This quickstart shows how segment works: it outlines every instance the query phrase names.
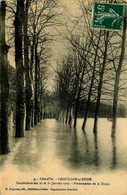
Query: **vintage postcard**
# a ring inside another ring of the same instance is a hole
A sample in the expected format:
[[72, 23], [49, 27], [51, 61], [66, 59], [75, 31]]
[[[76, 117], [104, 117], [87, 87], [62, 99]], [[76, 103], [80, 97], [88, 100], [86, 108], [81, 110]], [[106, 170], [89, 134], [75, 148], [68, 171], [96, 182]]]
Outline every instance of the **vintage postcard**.
[[86, 0], [0, 0], [0, 195], [57, 195], [61, 194], [72, 195], [127, 195], [127, 62], [127, 51], [126, 36], [127, 22], [126, 1], [102, 0], [98, 1]]

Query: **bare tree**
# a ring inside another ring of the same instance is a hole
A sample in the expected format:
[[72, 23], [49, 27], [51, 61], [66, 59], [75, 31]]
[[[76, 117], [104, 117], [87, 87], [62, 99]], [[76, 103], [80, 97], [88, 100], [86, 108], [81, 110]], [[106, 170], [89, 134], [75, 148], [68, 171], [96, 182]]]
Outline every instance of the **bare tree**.
[[95, 55], [93, 61], [93, 68], [91, 81], [89, 89], [87, 101], [86, 106], [84, 118], [83, 124], [82, 125], [82, 129], [85, 130], [86, 120], [87, 122], [88, 113], [90, 105], [92, 92], [93, 87], [95, 78], [96, 70], [97, 62], [98, 54], [97, 56], [98, 53], [100, 40], [101, 34], [101, 30], [98, 37], [97, 44], [95, 50]]
[[114, 87], [114, 91], [113, 104], [113, 118], [112, 129], [112, 133], [111, 135], [112, 137], [115, 136], [116, 124], [117, 112], [118, 96], [119, 90], [119, 86], [121, 71], [123, 63], [125, 50], [125, 46], [126, 34], [126, 18], [124, 18], [123, 28], [123, 32], [121, 46], [121, 52], [119, 60], [118, 66], [116, 70], [116, 75]]
[[23, 25], [24, 29], [23, 27], [24, 39], [24, 62], [25, 78], [25, 82], [26, 88], [25, 86], [26, 102], [25, 100], [26, 106], [26, 123], [25, 128], [26, 130], [30, 130], [31, 128], [31, 118], [32, 96], [32, 87], [31, 80], [30, 67], [29, 50], [30, 44], [29, 44], [28, 27], [28, 19], [30, 18], [28, 18], [30, 3], [31, 5], [31, 0], [26, 0], [24, 7], [24, 20]]
[[16, 137], [24, 137], [24, 125], [25, 107], [25, 97], [24, 80], [24, 74], [23, 57], [23, 51], [22, 53], [23, 48], [22, 44], [23, 40], [23, 19], [22, 17], [24, 13], [24, 0], [17, 0], [17, 9], [16, 11], [14, 24], [15, 26], [15, 53], [16, 71]]
[[105, 40], [105, 43], [104, 48], [105, 46], [103, 57], [103, 61], [101, 70], [100, 75], [99, 83], [98, 88], [97, 100], [95, 112], [94, 124], [93, 131], [95, 134], [97, 131], [97, 126], [98, 118], [98, 114], [100, 103], [101, 97], [101, 93], [103, 81], [103, 78], [105, 69], [107, 54], [108, 44], [109, 30], [107, 33], [106, 31], [104, 36]]
[[[57, 23], [57, 19], [55, 19], [58, 14], [57, 5], [57, 1], [53, 0], [54, 1], [49, 0], [45, 0], [41, 1], [37, 0], [37, 1], [31, 4], [29, 14], [29, 20], [28, 24], [29, 28], [29, 38], [31, 50], [30, 68], [31, 82], [33, 86], [34, 92], [32, 92], [32, 100], [33, 98], [32, 109], [32, 125], [35, 124], [35, 125], [38, 123], [39, 115], [38, 115], [40, 111], [39, 110], [40, 105], [39, 95], [38, 97], [39, 90], [38, 83], [42, 80], [39, 80], [40, 76], [38, 71], [41, 69], [40, 63], [43, 61], [44, 63], [42, 64], [45, 64], [46, 58], [47, 57], [44, 53], [45, 44], [51, 40], [51, 34], [48, 29], [50, 28]], [[40, 58], [40, 53], [42, 56], [44, 56]], [[33, 73], [34, 71], [34, 75], [33, 77]]]
[[5, 25], [6, 7], [6, 3], [5, 1], [1, 1], [0, 4], [0, 154], [6, 154], [9, 152], [8, 139], [8, 94], [9, 90], [8, 79], [8, 63], [7, 58], [8, 46], [6, 45], [5, 38]]

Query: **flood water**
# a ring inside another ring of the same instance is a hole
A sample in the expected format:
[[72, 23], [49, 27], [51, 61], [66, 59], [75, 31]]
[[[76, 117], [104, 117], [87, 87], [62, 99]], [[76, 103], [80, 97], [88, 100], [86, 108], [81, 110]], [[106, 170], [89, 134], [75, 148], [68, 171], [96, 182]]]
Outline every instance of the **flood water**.
[[[83, 119], [78, 119], [77, 129], [72, 128], [69, 126], [59, 122], [54, 119], [49, 119], [43, 120], [35, 127], [30, 131], [25, 132], [25, 138], [14, 138], [10, 128], [10, 136], [11, 134], [10, 144], [10, 148], [11, 152], [7, 155], [0, 156], [0, 167], [2, 178], [7, 177], [10, 175], [12, 176], [11, 181], [14, 185], [16, 178], [21, 179], [24, 174], [26, 179], [28, 177], [33, 177], [33, 175], [46, 176], [51, 176], [55, 175], [59, 176], [74, 176], [78, 177], [79, 175], [86, 176], [86, 175], [93, 176], [107, 174], [106, 179], [113, 174], [114, 177], [119, 174], [121, 178], [126, 175], [127, 171], [127, 119], [118, 118], [117, 125], [116, 136], [113, 140], [111, 137], [111, 125], [113, 124], [106, 119], [99, 119], [98, 128], [98, 132], [96, 136], [92, 133], [93, 119], [88, 119], [85, 134], [81, 129]], [[125, 183], [127, 180], [127, 176], [124, 180]], [[8, 186], [10, 183], [10, 179], [9, 181]]]

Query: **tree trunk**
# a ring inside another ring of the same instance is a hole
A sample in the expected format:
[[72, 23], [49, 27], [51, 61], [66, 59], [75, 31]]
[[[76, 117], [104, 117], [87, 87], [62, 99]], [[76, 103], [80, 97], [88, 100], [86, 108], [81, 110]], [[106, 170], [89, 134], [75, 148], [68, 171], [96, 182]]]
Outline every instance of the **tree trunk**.
[[41, 119], [40, 115], [41, 117], [41, 97], [42, 93], [41, 88], [42, 81], [41, 78], [42, 80], [41, 72], [40, 63], [40, 59], [38, 56], [38, 62], [37, 75], [37, 82], [38, 96], [38, 102], [37, 109], [38, 121], [39, 123]]
[[85, 130], [86, 120], [87, 122], [88, 113], [90, 105], [91, 96], [92, 94], [92, 90], [94, 82], [95, 76], [96, 67], [97, 59], [97, 55], [99, 47], [100, 40], [101, 34], [101, 29], [99, 35], [99, 36], [96, 49], [95, 53], [94, 62], [93, 70], [91, 82], [89, 91], [88, 96], [87, 104], [86, 107], [84, 119], [82, 127], [82, 130]]
[[81, 90], [80, 88], [78, 94], [76, 101], [74, 113], [74, 129], [76, 127], [77, 123], [77, 119], [78, 113], [79, 103]]
[[123, 31], [122, 39], [121, 48], [121, 52], [119, 62], [118, 67], [116, 71], [116, 75], [114, 88], [114, 92], [113, 105], [113, 120], [112, 127], [112, 131], [111, 135], [112, 137], [115, 136], [116, 127], [117, 111], [118, 97], [119, 89], [119, 85], [121, 70], [123, 62], [125, 50], [125, 46], [126, 34], [126, 18], [124, 18]]
[[43, 109], [43, 87], [42, 80], [41, 80], [43, 75], [41, 74], [43, 74], [40, 70], [40, 83], [41, 81], [40, 86], [40, 120], [41, 120], [44, 118], [42, 117], [43, 113], [42, 115]]
[[105, 40], [105, 49], [103, 58], [103, 62], [100, 74], [100, 78], [99, 82], [98, 89], [97, 101], [95, 111], [94, 123], [93, 132], [96, 133], [97, 131], [98, 116], [99, 106], [100, 108], [101, 93], [103, 81], [103, 77], [105, 69], [106, 62], [107, 52], [108, 43], [109, 31], [106, 32], [105, 30], [106, 39]]
[[35, 101], [35, 105], [34, 109], [35, 107], [34, 118], [34, 125], [37, 125], [38, 121], [38, 80], [37, 75], [38, 77], [38, 61], [37, 46], [37, 42], [35, 45], [35, 91], [34, 89], [35, 95], [34, 94]]
[[[78, 94], [76, 100], [75, 108], [74, 113], [74, 129], [76, 127], [77, 121], [78, 111], [79, 107], [80, 95], [81, 93], [83, 80], [86, 67], [86, 63], [84, 63], [82, 68], [81, 75], [81, 79], [79, 76], [80, 81], [79, 79], [79, 85]], [[78, 85], [77, 86], [78, 88]]]
[[8, 84], [8, 65], [7, 56], [8, 48], [5, 42], [5, 21], [6, 9], [6, 5], [5, 1], [1, 1], [3, 2], [0, 2], [0, 154], [6, 154], [9, 152], [8, 139], [8, 89], [9, 91]]
[[35, 41], [35, 36], [33, 36], [33, 39], [31, 49], [31, 57], [30, 66], [30, 70], [31, 84], [32, 90], [31, 105], [31, 126], [34, 127], [34, 92], [33, 88], [34, 90], [33, 83], [33, 69], [34, 55]]
[[16, 137], [24, 137], [24, 123], [25, 109], [24, 104], [25, 100], [24, 93], [24, 69], [23, 65], [22, 48], [22, 38], [23, 40], [22, 29], [23, 23], [22, 19], [24, 8], [24, 0], [17, 0], [17, 10], [15, 16], [15, 23], [14, 21], [15, 27], [15, 53], [16, 71]]
[[60, 121], [64, 123], [65, 121], [65, 116], [66, 112], [67, 111], [63, 110], [61, 112], [61, 120]]
[[69, 111], [67, 107], [66, 111], [66, 115], [65, 124], [67, 124], [68, 120], [68, 113]]
[[68, 125], [71, 125], [72, 123], [72, 108], [70, 108], [69, 111], [69, 116]]
[[30, 130], [31, 128], [31, 118], [32, 114], [31, 112], [32, 108], [31, 110], [32, 104], [32, 95], [31, 78], [30, 70], [29, 57], [29, 40], [27, 30], [28, 32], [28, 14], [29, 0], [27, 0], [25, 8], [24, 19], [24, 59], [25, 75], [25, 80], [26, 86], [25, 90], [26, 96], [26, 126], [26, 130]]

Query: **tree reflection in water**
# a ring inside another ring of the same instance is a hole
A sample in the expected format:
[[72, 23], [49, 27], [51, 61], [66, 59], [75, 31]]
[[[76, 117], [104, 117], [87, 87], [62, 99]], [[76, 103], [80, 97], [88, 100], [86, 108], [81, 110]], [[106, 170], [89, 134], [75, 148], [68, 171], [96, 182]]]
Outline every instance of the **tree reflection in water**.
[[[50, 167], [59, 166], [69, 171], [83, 172], [87, 173], [92, 172], [109, 170], [114, 169], [127, 169], [127, 154], [126, 152], [127, 144], [126, 140], [127, 136], [127, 132], [122, 128], [117, 130], [116, 137], [110, 138], [110, 129], [106, 126], [111, 124], [105, 120], [105, 124], [103, 119], [100, 119], [100, 127], [97, 134], [93, 134], [92, 129], [88, 126], [86, 132], [83, 132], [79, 126], [75, 129], [69, 126], [62, 123], [58, 122], [53, 119], [49, 119], [43, 121], [37, 125], [37, 127], [25, 133], [26, 134], [24, 138], [15, 138], [13, 137], [10, 143], [13, 147], [11, 149], [11, 153], [6, 156], [0, 156], [0, 168], [4, 169], [4, 167], [12, 165], [11, 166], [15, 167], [19, 170], [24, 171], [31, 171], [41, 170], [45, 167], [49, 166]], [[117, 142], [115, 141], [117, 136]], [[122, 144], [120, 143], [122, 139]], [[91, 119], [90, 122], [91, 125]]]
[[[91, 167], [96, 167], [97, 170], [99, 166], [99, 162], [98, 145], [97, 134], [93, 134], [93, 139], [89, 140], [86, 132], [80, 132], [83, 134], [79, 135], [79, 133], [76, 129], [72, 129], [70, 133], [67, 129], [65, 134], [60, 134], [56, 137], [57, 147], [57, 153], [60, 158], [64, 161], [64, 165], [73, 169], [81, 169], [79, 168], [87, 169], [91, 169]], [[62, 143], [61, 141], [62, 139]]]
[[112, 157], [111, 168], [115, 169], [114, 168], [116, 167], [117, 163], [117, 159], [116, 150], [117, 152], [116, 145], [116, 137], [112, 137]]

